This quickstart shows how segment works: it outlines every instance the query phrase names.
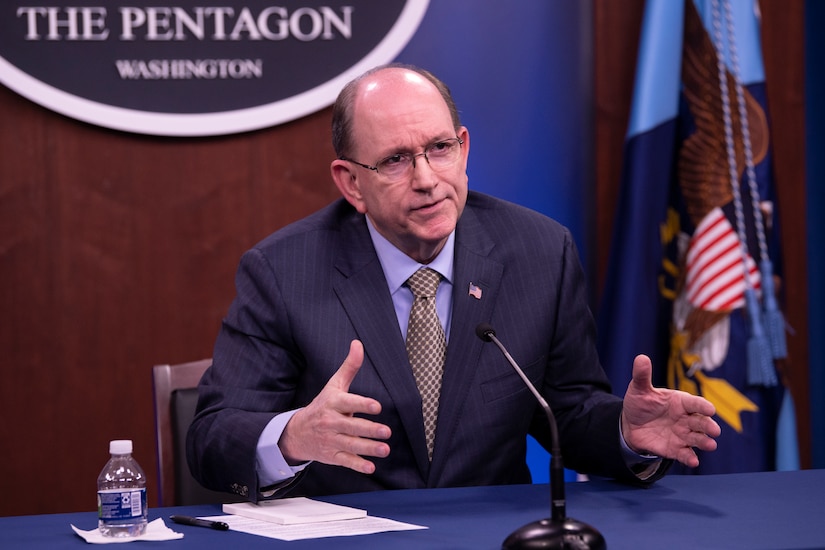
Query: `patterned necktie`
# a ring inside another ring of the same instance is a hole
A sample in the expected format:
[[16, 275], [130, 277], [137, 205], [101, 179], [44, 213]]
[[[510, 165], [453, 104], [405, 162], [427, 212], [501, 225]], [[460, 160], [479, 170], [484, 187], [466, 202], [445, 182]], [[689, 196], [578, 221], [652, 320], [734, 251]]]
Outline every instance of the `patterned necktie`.
[[442, 377], [446, 351], [446, 338], [437, 314], [435, 295], [442, 276], [430, 268], [421, 268], [406, 281], [414, 296], [414, 300], [410, 314], [407, 331], [406, 348], [412, 369], [422, 400], [422, 407], [424, 426], [429, 458], [432, 459], [432, 455]]

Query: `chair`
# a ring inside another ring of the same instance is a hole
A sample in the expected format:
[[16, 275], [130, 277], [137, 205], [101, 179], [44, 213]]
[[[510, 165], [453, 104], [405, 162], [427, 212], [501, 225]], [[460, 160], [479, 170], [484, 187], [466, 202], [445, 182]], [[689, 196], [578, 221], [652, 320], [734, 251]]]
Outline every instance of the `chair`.
[[203, 373], [212, 363], [211, 358], [174, 365], [167, 364], [154, 366], [152, 371], [155, 414], [155, 423], [159, 485], [158, 498], [159, 506], [175, 506], [227, 502], [232, 500], [232, 495], [208, 490], [201, 486], [190, 474], [186, 459], [186, 432], [193, 419], [197, 401], [197, 386]]

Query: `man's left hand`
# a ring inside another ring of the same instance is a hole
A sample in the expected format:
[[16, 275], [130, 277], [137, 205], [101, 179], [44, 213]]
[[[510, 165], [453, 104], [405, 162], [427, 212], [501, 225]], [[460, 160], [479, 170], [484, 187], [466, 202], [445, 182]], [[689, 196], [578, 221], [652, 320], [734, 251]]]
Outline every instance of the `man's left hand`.
[[713, 451], [718, 446], [714, 438], [721, 434], [721, 427], [711, 418], [715, 413], [715, 407], [706, 399], [682, 391], [652, 387], [652, 363], [646, 355], [639, 355], [634, 360], [632, 378], [625, 395], [621, 424], [623, 437], [632, 450], [640, 454], [647, 454], [676, 460], [690, 467], [698, 466], [699, 460], [694, 450]]

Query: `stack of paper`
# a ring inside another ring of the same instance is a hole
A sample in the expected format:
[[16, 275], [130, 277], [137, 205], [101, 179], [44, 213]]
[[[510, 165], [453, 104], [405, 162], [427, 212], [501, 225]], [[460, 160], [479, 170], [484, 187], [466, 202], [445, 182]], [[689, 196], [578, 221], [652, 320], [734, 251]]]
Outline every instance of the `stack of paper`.
[[365, 510], [313, 500], [301, 497], [276, 500], [264, 501], [257, 503], [248, 502], [223, 504], [223, 511], [227, 513], [283, 525], [322, 522], [363, 518], [368, 515]]

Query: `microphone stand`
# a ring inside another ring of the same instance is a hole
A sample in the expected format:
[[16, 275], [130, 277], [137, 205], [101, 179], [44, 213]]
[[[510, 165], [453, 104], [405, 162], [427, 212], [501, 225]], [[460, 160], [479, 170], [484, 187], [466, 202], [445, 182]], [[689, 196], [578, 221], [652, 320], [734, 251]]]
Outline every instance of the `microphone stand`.
[[606, 549], [605, 539], [597, 529], [583, 522], [567, 517], [566, 512], [564, 469], [559, 440], [557, 423], [550, 407], [545, 400], [496, 336], [492, 326], [483, 322], [476, 327], [476, 335], [486, 342], [492, 341], [500, 350], [542, 407], [547, 417], [551, 433], [550, 487], [551, 491], [551, 517], [526, 524], [513, 532], [503, 541], [502, 548], [506, 550], [559, 549]]

